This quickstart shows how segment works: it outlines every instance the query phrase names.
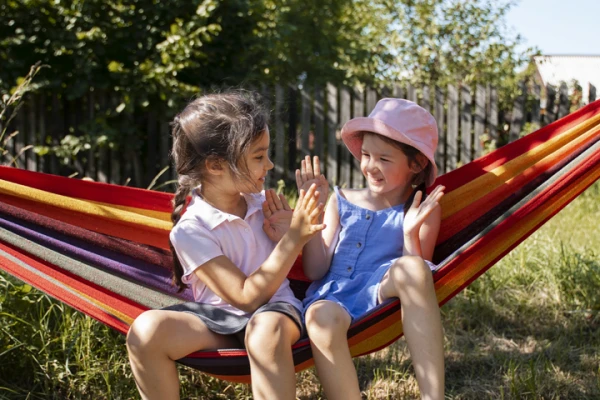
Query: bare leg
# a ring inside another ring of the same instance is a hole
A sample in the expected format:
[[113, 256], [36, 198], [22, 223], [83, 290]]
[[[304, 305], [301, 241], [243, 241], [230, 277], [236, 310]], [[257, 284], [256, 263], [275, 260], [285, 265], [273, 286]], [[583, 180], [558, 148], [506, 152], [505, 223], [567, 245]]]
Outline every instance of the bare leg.
[[300, 338], [300, 330], [294, 321], [284, 314], [277, 312], [262, 312], [253, 316], [247, 326], [245, 341], [251, 368], [251, 379], [253, 396], [255, 400], [266, 399], [295, 399], [296, 389], [295, 371], [293, 362], [291, 346]]
[[347, 311], [339, 305], [330, 301], [317, 301], [309, 307], [306, 313], [306, 324], [316, 368], [320, 380], [328, 400], [343, 400], [360, 399], [361, 397], [356, 370], [352, 360], [347, 341], [347, 332], [351, 322], [351, 318]]
[[188, 313], [162, 310], [151, 310], [143, 313], [134, 321], [127, 335], [127, 346], [131, 366], [140, 395], [144, 400], [157, 399], [165, 400], [172, 399], [179, 399], [179, 379], [176, 367], [175, 361], [197, 350], [228, 347], [234, 347], [240, 344], [233, 338], [216, 334], [209, 330], [198, 317]]
[[444, 398], [444, 362], [443, 335], [440, 314], [435, 292], [432, 275], [430, 269], [420, 257], [406, 256], [397, 260], [384, 277], [380, 286], [379, 301], [394, 297], [400, 297], [403, 329], [411, 356], [422, 398], [429, 400]]

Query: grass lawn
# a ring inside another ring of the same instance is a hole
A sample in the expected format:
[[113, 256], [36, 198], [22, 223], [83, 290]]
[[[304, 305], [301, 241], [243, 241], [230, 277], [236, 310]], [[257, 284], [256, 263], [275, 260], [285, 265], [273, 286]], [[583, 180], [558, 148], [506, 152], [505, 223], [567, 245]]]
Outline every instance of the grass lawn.
[[[480, 278], [442, 308], [446, 353], [446, 386], [448, 399], [600, 399], [600, 228], [600, 181], [599, 181]], [[124, 337], [5, 274], [0, 274], [0, 399], [123, 399], [138, 398], [127, 361]], [[418, 399], [417, 387], [404, 339], [400, 340], [384, 350], [355, 360], [364, 399]], [[252, 398], [248, 386], [226, 383], [181, 366], [182, 399], [237, 399]], [[297, 375], [299, 399], [323, 399], [314, 370], [310, 369]]]

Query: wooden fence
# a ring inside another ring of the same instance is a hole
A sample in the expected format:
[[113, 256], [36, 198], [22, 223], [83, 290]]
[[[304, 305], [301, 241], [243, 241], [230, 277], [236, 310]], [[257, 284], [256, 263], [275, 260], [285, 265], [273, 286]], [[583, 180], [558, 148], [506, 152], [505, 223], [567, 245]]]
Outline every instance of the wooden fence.
[[[340, 87], [329, 84], [308, 89], [278, 86], [260, 88], [261, 92], [271, 104], [272, 159], [276, 166], [270, 177], [270, 185], [281, 179], [291, 182], [300, 159], [307, 153], [321, 156], [328, 180], [334, 184], [359, 187], [364, 183], [359, 166], [341, 142], [339, 133], [342, 125], [351, 118], [368, 115], [381, 97], [400, 97], [415, 101], [430, 111], [437, 121], [440, 137], [436, 159], [441, 174], [447, 172], [482, 155], [490, 145], [499, 145], [516, 139], [523, 134], [568, 114], [573, 106], [565, 84], [557, 89], [550, 86], [542, 92], [538, 85], [522, 85], [522, 94], [510, 110], [500, 110], [495, 88], [478, 86], [473, 89], [458, 84], [443, 88], [417, 87], [397, 84], [382, 90]], [[161, 111], [160, 106], [151, 110], [143, 109], [125, 115], [121, 121], [113, 115], [119, 105], [116, 96], [108, 92], [91, 91], [77, 100], [64, 100], [55, 93], [29, 95], [9, 128], [9, 132], [19, 131], [6, 144], [7, 154], [17, 158], [2, 161], [31, 170], [81, 177], [86, 176], [99, 181], [143, 187], [163, 184], [175, 178], [171, 167], [157, 179], [157, 174], [170, 164], [169, 156], [170, 138], [169, 123], [173, 116]], [[77, 156], [70, 160], [63, 153], [40, 155], [33, 152], [34, 146], [58, 144], [69, 133], [72, 142], [62, 144], [70, 151], [78, 150]], [[100, 140], [102, 123], [106, 124], [106, 130], [112, 132], [112, 140], [122, 144], [117, 147], [108, 146], [111, 136], [105, 141]], [[595, 88], [590, 88], [590, 101], [595, 100]], [[101, 119], [112, 111], [112, 120]], [[171, 190], [173, 186], [165, 185], [163, 190]]]

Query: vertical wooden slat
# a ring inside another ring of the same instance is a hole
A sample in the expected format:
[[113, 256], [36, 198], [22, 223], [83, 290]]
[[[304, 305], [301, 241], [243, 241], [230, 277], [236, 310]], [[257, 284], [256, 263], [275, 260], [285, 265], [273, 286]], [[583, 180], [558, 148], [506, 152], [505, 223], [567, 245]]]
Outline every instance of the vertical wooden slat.
[[319, 160], [324, 160], [324, 126], [325, 122], [324, 115], [324, 91], [321, 86], [317, 85], [314, 92], [314, 122], [315, 126], [314, 143], [314, 153], [321, 159]]
[[491, 142], [497, 143], [498, 139], [498, 103], [497, 90], [489, 86], [487, 87], [488, 99], [488, 110], [487, 114], [488, 116], [487, 120], [488, 134]]
[[438, 167], [439, 174], [442, 174], [446, 172], [446, 166], [445, 155], [447, 138], [444, 128], [444, 95], [441, 88], [435, 87], [434, 110], [434, 116], [437, 123], [439, 139], [435, 154], [435, 160]]
[[156, 110], [152, 110], [146, 107], [145, 114], [147, 115], [146, 124], [146, 133], [147, 137], [146, 144], [146, 162], [145, 169], [146, 167], [145, 181], [143, 184], [145, 188], [153, 181], [157, 174], [162, 168], [162, 166], [156, 164], [160, 161], [158, 150], [158, 123]]
[[283, 89], [280, 85], [276, 85], [275, 90], [275, 147], [275, 180], [283, 179], [285, 168], [284, 164], [285, 148], [285, 134], [283, 122], [284, 93]]
[[[91, 137], [91, 141], [92, 141], [90, 149], [88, 150], [87, 171], [87, 176], [95, 180], [98, 180], [97, 174], [96, 163], [97, 165], [96, 154], [97, 150], [96, 137]], [[88, 99], [87, 106], [87, 123], [94, 121], [95, 115], [96, 96], [94, 91], [89, 91], [87, 94]]]
[[485, 90], [483, 86], [477, 84], [476, 88], [475, 99], [474, 133], [474, 141], [473, 145], [474, 153], [474, 158], [479, 158], [482, 154], [482, 137], [484, 133], [485, 114], [486, 108]]
[[[351, 183], [351, 178], [352, 156], [343, 143], [339, 146], [340, 152], [340, 180], [339, 184], [349, 186]], [[339, 123], [340, 129], [351, 117], [351, 94], [347, 87], [340, 88], [340, 119]]]
[[556, 91], [555, 87], [549, 84], [546, 88], [546, 92], [547, 94], [545, 111], [544, 120], [544, 125], [554, 122], [556, 119], [555, 104], [556, 106]]
[[[18, 132], [14, 138], [14, 154], [8, 160], [14, 160], [13, 166], [21, 168], [25, 165], [23, 161], [23, 157], [21, 153], [26, 144], [26, 112], [27, 106], [28, 105], [24, 104], [17, 113], [15, 117], [16, 125]], [[23, 100], [25, 103], [25, 96]]]
[[311, 101], [310, 94], [306, 90], [302, 89], [301, 93], [302, 101], [301, 128], [301, 152], [300, 156], [303, 158], [307, 155], [311, 154], [310, 144], [311, 128], [310, 124], [311, 116]]
[[[97, 181], [105, 183], [109, 182], [110, 172], [110, 161], [108, 158], [108, 141], [102, 145], [98, 147], [97, 155]], [[106, 91], [101, 89], [95, 89], [95, 100], [94, 109], [98, 112], [95, 114], [102, 116], [106, 111]]]
[[[28, 130], [27, 134], [26, 145], [34, 146], [38, 144], [36, 139], [38, 134], [37, 129], [38, 127], [36, 115], [37, 113], [37, 102], [38, 95], [33, 95], [33, 94], [29, 96], [29, 100], [27, 105], [28, 125]], [[26, 168], [31, 171], [37, 171], [36, 153], [34, 153], [33, 148], [29, 148], [31, 149], [26, 150], [24, 155], [26, 164]]]
[[337, 153], [337, 140], [336, 136], [337, 130], [338, 107], [337, 100], [337, 88], [328, 82], [327, 87], [327, 140], [328, 144], [327, 149], [327, 164], [326, 173], [329, 181], [335, 184], [339, 184]]
[[533, 98], [531, 114], [531, 122], [534, 127], [534, 129], [538, 129], [541, 125], [540, 114], [540, 93], [541, 89], [538, 84], [534, 83], [532, 90], [532, 96]]
[[429, 86], [424, 86], [422, 90], [423, 98], [422, 96], [421, 103], [421, 107], [428, 111], [432, 111], [431, 110], [430, 89]]
[[458, 91], [454, 85], [448, 85], [448, 103], [447, 136], [446, 151], [447, 156], [446, 163], [447, 171], [453, 170], [457, 167], [458, 157], [458, 139], [459, 117], [459, 112]]
[[408, 83], [407, 88], [407, 99], [411, 101], [416, 103], [417, 101], [417, 97], [416, 88], [410, 83]]
[[570, 107], [568, 93], [568, 88], [565, 82], [562, 82], [559, 89], [559, 103], [557, 120], [569, 114], [570, 112]]
[[377, 94], [375, 90], [371, 88], [367, 88], [366, 91], [366, 115], [370, 114], [374, 108], [377, 102]]
[[[358, 87], [353, 88], [353, 111], [352, 118], [362, 117], [365, 115], [364, 106], [365, 108], [364, 96], [364, 92]], [[364, 178], [361, 171], [360, 166], [360, 161], [352, 156], [352, 188], [359, 188], [364, 187]]]
[[402, 87], [401, 87], [399, 83], [394, 83], [393, 88], [393, 93], [392, 93], [394, 98], [404, 98], [404, 91]]
[[[57, 94], [52, 94], [52, 109], [50, 114], [54, 117], [50, 119], [51, 123], [51, 130], [50, 134], [51, 138], [51, 146], [56, 145], [60, 142], [60, 138], [61, 138], [64, 131], [64, 115], [62, 111], [60, 102]], [[53, 154], [51, 154], [50, 159], [50, 166], [49, 171], [53, 174], [58, 174], [59, 170], [59, 165], [57, 157]]]
[[461, 123], [460, 152], [460, 159], [461, 165], [469, 163], [472, 159], [472, 146], [473, 142], [472, 137], [472, 96], [470, 88], [465, 85], [461, 85]]
[[596, 100], [596, 88], [593, 84], [589, 83], [589, 91], [588, 102], [590, 103]]
[[520, 90], [520, 93], [515, 101], [513, 108], [512, 115], [512, 120], [510, 128], [509, 137], [509, 142], [512, 142], [518, 139], [520, 136], [524, 121], [524, 103], [526, 92], [526, 88], [524, 82], [521, 82], [519, 86]]
[[[46, 107], [46, 95], [47, 94], [43, 93], [39, 95], [38, 108], [37, 107], [38, 118], [38, 134], [36, 138], [37, 144], [41, 145], [45, 145], [46, 131], [46, 120], [47, 116]], [[37, 156], [37, 171], [42, 172], [48, 172], [47, 167], [46, 158], [42, 156]]]
[[298, 132], [298, 108], [297, 101], [298, 93], [297, 89], [290, 85], [288, 88], [289, 98], [287, 110], [288, 114], [288, 130], [287, 149], [288, 153], [287, 154], [288, 166], [286, 170], [287, 178], [293, 180], [295, 175], [295, 171], [298, 167], [298, 162], [296, 153], [298, 138], [297, 136]]

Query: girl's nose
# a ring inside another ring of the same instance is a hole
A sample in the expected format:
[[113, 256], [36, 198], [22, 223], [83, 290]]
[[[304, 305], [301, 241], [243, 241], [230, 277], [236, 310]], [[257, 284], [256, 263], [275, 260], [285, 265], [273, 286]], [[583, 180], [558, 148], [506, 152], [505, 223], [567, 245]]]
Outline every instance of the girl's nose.
[[269, 170], [273, 169], [274, 165], [274, 164], [268, 156], [267, 159], [267, 170]]

